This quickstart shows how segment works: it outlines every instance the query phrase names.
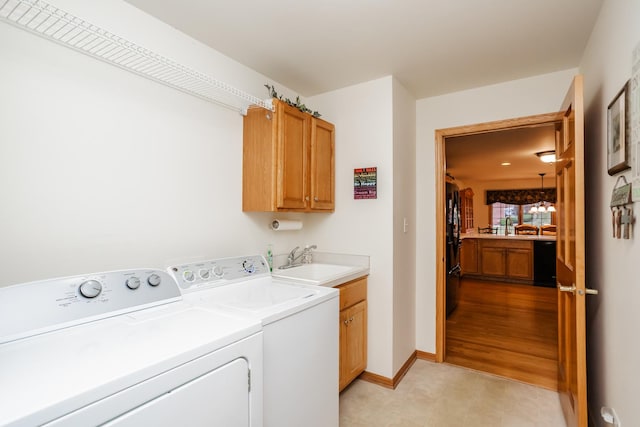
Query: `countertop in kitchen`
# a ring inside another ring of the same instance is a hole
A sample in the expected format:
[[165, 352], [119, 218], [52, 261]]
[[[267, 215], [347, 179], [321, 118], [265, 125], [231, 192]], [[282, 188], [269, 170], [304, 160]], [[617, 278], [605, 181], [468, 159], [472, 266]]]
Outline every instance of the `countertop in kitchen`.
[[556, 241], [556, 235], [517, 235], [511, 234], [506, 236], [498, 234], [490, 234], [468, 233], [464, 233], [460, 236], [462, 240], [467, 239], [492, 239], [515, 240], [528, 240], [551, 241]]

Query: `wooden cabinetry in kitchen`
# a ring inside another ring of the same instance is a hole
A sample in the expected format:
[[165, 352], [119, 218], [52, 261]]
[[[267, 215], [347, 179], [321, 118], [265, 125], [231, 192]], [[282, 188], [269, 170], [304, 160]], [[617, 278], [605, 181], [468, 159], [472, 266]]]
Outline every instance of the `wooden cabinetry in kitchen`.
[[529, 281], [533, 281], [533, 250], [531, 241], [523, 240], [493, 239], [482, 239], [479, 243], [480, 274], [486, 276], [494, 276], [498, 278], [511, 279]]
[[462, 232], [466, 232], [466, 230], [472, 230], [474, 227], [474, 221], [473, 200], [474, 194], [472, 188], [466, 188], [459, 191], [460, 199], [460, 206], [461, 226]]
[[366, 369], [367, 361], [367, 303], [366, 299], [367, 285], [367, 278], [363, 277], [339, 286], [340, 296], [340, 339], [339, 372], [339, 390], [341, 391]]
[[244, 118], [243, 133], [243, 211], [256, 211], [333, 212], [335, 205], [335, 128], [333, 124], [305, 113], [281, 101], [274, 99], [275, 112], [259, 108], [250, 108]]
[[463, 239], [462, 241], [460, 255], [460, 264], [463, 276], [469, 274], [478, 274], [478, 239]]
[[461, 255], [461, 265], [463, 274], [480, 278], [514, 281], [525, 283], [533, 283], [533, 244], [532, 240], [502, 239], [480, 239], [468, 238], [463, 240]]

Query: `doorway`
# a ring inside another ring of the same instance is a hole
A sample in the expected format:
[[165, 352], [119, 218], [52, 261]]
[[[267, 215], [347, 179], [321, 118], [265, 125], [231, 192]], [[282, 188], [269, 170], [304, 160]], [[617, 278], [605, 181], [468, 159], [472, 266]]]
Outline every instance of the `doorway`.
[[[539, 115], [447, 129], [436, 130], [436, 162], [437, 166], [436, 183], [437, 211], [436, 215], [437, 227], [437, 240], [436, 247], [438, 256], [436, 296], [437, 300], [436, 323], [436, 360], [441, 362], [446, 360], [447, 325], [445, 304], [446, 298], [446, 273], [443, 261], [446, 248], [445, 238], [446, 234], [445, 229], [446, 222], [445, 218], [444, 193], [447, 169], [445, 144], [447, 139], [475, 135], [485, 135], [490, 133], [545, 126], [554, 126], [562, 120], [562, 113], [552, 113]], [[469, 286], [463, 279], [461, 291], [461, 298], [473, 298], [474, 292], [464, 293], [464, 287]], [[493, 290], [504, 291], [505, 282], [492, 284], [486, 283], [480, 285], [493, 286]]]

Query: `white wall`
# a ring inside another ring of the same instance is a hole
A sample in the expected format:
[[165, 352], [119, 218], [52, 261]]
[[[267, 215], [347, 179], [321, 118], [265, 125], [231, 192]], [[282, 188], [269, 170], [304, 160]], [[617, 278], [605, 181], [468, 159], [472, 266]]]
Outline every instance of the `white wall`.
[[[280, 214], [276, 217], [303, 219], [304, 227], [300, 232], [273, 232], [266, 227], [275, 214], [241, 212], [242, 166], [242, 115], [128, 73], [7, 25], [0, 25], [0, 197], [2, 204], [0, 211], [0, 255], [5, 260], [0, 278], [0, 286], [52, 277], [142, 266], [157, 267], [195, 257], [222, 257], [265, 251], [267, 243], [275, 243], [275, 253], [284, 253], [294, 246], [315, 243], [321, 251], [371, 255], [371, 273], [369, 283], [369, 371], [388, 377], [393, 375], [393, 154], [393, 78], [388, 77], [319, 96], [305, 103], [336, 125], [336, 212], [332, 214]], [[77, 0], [60, 0], [55, 3], [73, 13], [157, 52], [257, 96], [268, 97], [264, 84], [273, 82], [123, 2], [102, 0], [88, 3]], [[353, 168], [378, 166], [378, 200], [353, 200]], [[406, 144], [415, 128], [410, 120], [401, 124], [411, 129], [397, 135]], [[403, 214], [414, 224], [409, 205], [403, 203]], [[288, 97], [296, 95], [276, 82], [278, 91]], [[404, 345], [413, 340], [413, 330], [401, 338]], [[411, 292], [412, 280], [408, 275], [404, 298]], [[398, 104], [408, 110], [406, 98]]]
[[439, 129], [558, 111], [572, 78], [576, 73], [575, 69], [564, 71], [425, 99], [418, 100], [416, 110], [417, 131], [416, 140], [416, 198], [417, 202], [416, 259], [416, 344], [418, 350], [435, 353], [435, 235], [435, 152], [434, 148], [435, 130]]
[[[609, 202], [617, 176], [611, 177], [607, 174], [606, 143], [606, 113], [608, 105], [631, 75], [632, 50], [640, 41], [640, 0], [611, 0], [605, 1], [579, 67], [585, 78], [586, 202], [587, 286], [600, 290], [599, 296], [587, 298], [587, 332], [588, 398], [592, 425], [606, 426], [599, 414], [601, 406], [614, 407], [623, 426], [640, 426], [640, 414], [637, 397], [640, 393], [640, 345], [635, 333], [640, 320], [640, 312], [637, 307], [640, 300], [640, 290], [635, 267], [640, 256], [637, 227], [631, 240], [617, 240], [612, 238]], [[630, 170], [621, 174], [630, 177]], [[636, 218], [638, 207], [635, 203]]]
[[[395, 77], [393, 83], [393, 237], [394, 241], [393, 250], [393, 373], [394, 376], [416, 349], [415, 340], [415, 199], [416, 190], [415, 169], [415, 100]], [[405, 219], [407, 223], [406, 231], [404, 227]]]
[[[3, 23], [0, 27], [0, 199], [1, 268], [0, 286], [45, 278], [122, 268], [149, 266], [163, 267], [168, 261], [197, 256], [218, 257], [265, 251], [266, 243], [274, 243], [276, 252], [286, 251], [299, 242], [304, 231], [277, 234], [267, 229], [270, 213], [241, 213], [242, 115], [128, 73]], [[55, 2], [76, 14], [161, 53], [258, 96], [268, 96], [262, 85], [270, 80], [200, 44], [123, 2], [66, 0]]]
[[[322, 112], [327, 119], [336, 125], [336, 213], [332, 215], [311, 215], [312, 226], [307, 237], [322, 250], [370, 255], [371, 268], [368, 283], [368, 371], [388, 378], [392, 376], [393, 312], [391, 303], [393, 296], [393, 182], [394, 174], [393, 155], [392, 76], [379, 79], [309, 98], [306, 104]], [[378, 167], [378, 198], [370, 200], [353, 200], [353, 169], [362, 167]]]

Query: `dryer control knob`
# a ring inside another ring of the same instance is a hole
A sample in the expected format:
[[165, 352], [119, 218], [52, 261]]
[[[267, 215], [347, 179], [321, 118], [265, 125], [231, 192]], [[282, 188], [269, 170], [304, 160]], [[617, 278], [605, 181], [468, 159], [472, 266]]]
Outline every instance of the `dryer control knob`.
[[138, 289], [141, 283], [140, 279], [138, 277], [134, 276], [128, 278], [125, 283], [128, 288], [133, 290]]
[[222, 278], [224, 274], [223, 268], [219, 266], [215, 266], [213, 269], [213, 273], [215, 277], [220, 278]]
[[102, 285], [99, 281], [95, 280], [87, 280], [82, 282], [79, 287], [79, 291], [81, 295], [87, 298], [94, 298], [98, 296], [102, 291]]
[[195, 279], [195, 275], [193, 271], [189, 270], [185, 270], [183, 273], [183, 278], [188, 282], [193, 282]]
[[200, 269], [199, 271], [199, 275], [201, 279], [209, 279], [211, 272], [209, 269]]
[[154, 273], [149, 276], [147, 280], [148, 284], [154, 287], [158, 286], [161, 282], [161, 279], [159, 275]]
[[243, 265], [244, 270], [248, 273], [252, 273], [255, 271], [255, 267], [253, 262], [250, 260], [245, 260], [242, 265]]

